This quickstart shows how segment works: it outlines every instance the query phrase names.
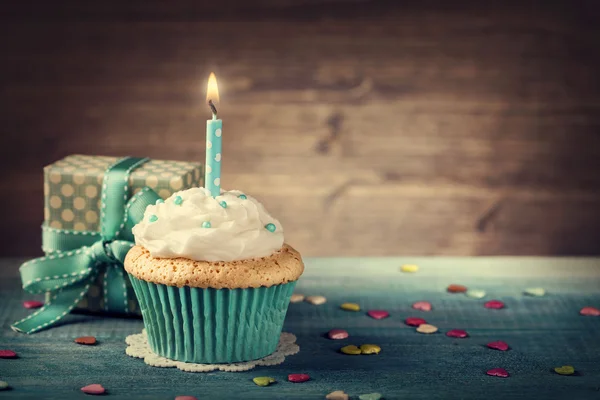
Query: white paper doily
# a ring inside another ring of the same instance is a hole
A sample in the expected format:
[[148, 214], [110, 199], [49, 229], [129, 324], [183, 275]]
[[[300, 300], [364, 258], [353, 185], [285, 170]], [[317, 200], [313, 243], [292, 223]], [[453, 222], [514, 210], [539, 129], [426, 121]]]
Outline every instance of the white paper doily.
[[176, 361], [159, 356], [152, 352], [149, 346], [145, 329], [139, 334], [134, 334], [126, 337], [125, 342], [129, 345], [126, 349], [126, 354], [132, 357], [142, 358], [146, 364], [156, 367], [168, 368], [175, 367], [183, 371], [190, 372], [211, 372], [217, 370], [229, 372], [240, 372], [249, 370], [259, 366], [269, 366], [281, 364], [285, 361], [285, 357], [298, 353], [300, 349], [296, 342], [296, 336], [290, 333], [282, 332], [280, 338], [277, 348], [275, 352], [261, 359], [246, 362], [227, 364], [199, 364]]

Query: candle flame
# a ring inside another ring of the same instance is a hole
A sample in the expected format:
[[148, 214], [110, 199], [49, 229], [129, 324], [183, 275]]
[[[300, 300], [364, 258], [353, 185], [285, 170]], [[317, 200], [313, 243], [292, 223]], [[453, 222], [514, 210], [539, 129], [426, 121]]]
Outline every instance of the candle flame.
[[207, 103], [210, 99], [214, 103], [218, 103], [219, 101], [219, 93], [218, 89], [217, 80], [215, 74], [211, 72], [211, 73], [208, 80], [207, 91], [207, 98], [206, 96]]

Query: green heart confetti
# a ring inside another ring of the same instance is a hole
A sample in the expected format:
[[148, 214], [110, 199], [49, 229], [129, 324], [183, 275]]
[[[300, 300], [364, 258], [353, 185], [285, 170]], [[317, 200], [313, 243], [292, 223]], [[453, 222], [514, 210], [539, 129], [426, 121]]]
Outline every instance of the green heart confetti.
[[253, 381], [256, 385], [261, 386], [263, 387], [268, 386], [272, 383], [276, 382], [274, 378], [265, 376], [261, 377], [257, 377], [253, 378]]

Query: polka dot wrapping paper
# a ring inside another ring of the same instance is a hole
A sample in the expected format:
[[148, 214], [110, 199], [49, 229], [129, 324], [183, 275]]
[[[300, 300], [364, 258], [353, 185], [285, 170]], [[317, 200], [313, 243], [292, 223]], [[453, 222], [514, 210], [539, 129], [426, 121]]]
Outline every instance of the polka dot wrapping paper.
[[[117, 157], [78, 155], [70, 155], [44, 168], [44, 226], [59, 229], [97, 232], [100, 228], [101, 193], [105, 170], [119, 159]], [[178, 191], [203, 185], [203, 166], [199, 163], [176, 161], [150, 160], [132, 171], [129, 177], [129, 197], [146, 187], [151, 187], [163, 200]], [[101, 274], [91, 286], [86, 296], [82, 299], [77, 308], [96, 312], [105, 311], [105, 300], [103, 296], [103, 278]], [[130, 314], [141, 314], [131, 286], [127, 285], [128, 301]], [[49, 254], [48, 249], [44, 249], [45, 253]]]

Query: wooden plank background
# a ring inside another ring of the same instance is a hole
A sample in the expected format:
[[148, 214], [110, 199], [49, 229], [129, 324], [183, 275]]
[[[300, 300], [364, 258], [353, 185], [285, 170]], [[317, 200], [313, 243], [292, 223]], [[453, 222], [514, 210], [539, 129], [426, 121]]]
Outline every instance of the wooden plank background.
[[1, 255], [38, 255], [41, 240], [39, 226], [43, 218], [42, 166], [71, 153], [148, 156], [161, 159], [202, 160], [204, 127], [208, 115], [203, 96], [206, 76], [214, 70], [220, 81], [224, 127], [223, 185], [256, 195], [285, 226], [288, 241], [306, 255], [459, 255], [504, 254], [577, 255], [600, 254], [600, 94], [599, 9], [597, 1], [385, 1], [281, 0], [197, 2], [152, 0], [87, 2], [61, 1], [5, 1], [0, 10], [0, 104], [2, 220]]

